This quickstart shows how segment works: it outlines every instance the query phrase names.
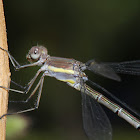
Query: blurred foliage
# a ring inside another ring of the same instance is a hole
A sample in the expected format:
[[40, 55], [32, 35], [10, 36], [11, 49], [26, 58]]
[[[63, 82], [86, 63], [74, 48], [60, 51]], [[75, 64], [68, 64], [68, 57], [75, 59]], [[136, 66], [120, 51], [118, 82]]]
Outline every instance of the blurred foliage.
[[24, 117], [20, 115], [16, 116], [12, 116], [7, 118], [6, 134], [7, 139], [11, 140], [18, 139], [24, 136], [25, 136], [27, 129], [29, 125], [30, 124], [28, 119], [26, 118], [28, 117]]
[[[90, 59], [96, 59], [100, 61], [120, 61], [140, 59], [139, 53], [140, 27], [140, 0], [135, 0], [131, 1], [125, 0], [121, 1], [121, 0], [114, 1], [108, 0], [58, 0], [32, 0], [28, 1], [26, 0], [22, 1], [16, 0], [8, 1], [10, 0], [4, 0], [4, 4], [7, 28], [9, 50], [14, 57], [22, 64], [28, 63], [25, 58], [28, 51], [32, 46], [37, 44], [46, 46], [50, 55], [56, 56], [73, 58], [83, 62], [85, 62]], [[75, 140], [80, 139], [80, 140], [85, 139], [82, 123], [81, 108], [81, 102], [80, 93], [76, 91], [62, 82], [58, 81], [55, 79], [46, 77], [45, 80], [39, 109], [33, 112], [26, 113], [25, 115], [30, 116], [32, 123], [32, 128], [24, 139], [51, 139], [56, 140], [71, 139]], [[140, 96], [139, 82], [140, 78], [135, 76], [122, 76], [122, 83], [113, 82], [104, 78], [98, 77], [90, 73], [88, 73], [91, 80], [95, 81], [103, 86], [113, 93], [113, 94], [138, 110], [140, 110], [140, 104], [139, 100]], [[135, 140], [140, 139], [136, 130], [116, 115], [106, 109], [105, 109], [112, 123], [114, 139], [131, 139]], [[24, 85], [32, 78], [39, 67], [34, 68], [30, 68], [16, 72], [13, 69], [11, 64], [12, 79], [20, 84]], [[19, 95], [16, 93], [10, 93], [10, 99], [14, 96], [22, 101], [24, 95]], [[117, 126], [119, 129], [119, 133], [117, 133]]]

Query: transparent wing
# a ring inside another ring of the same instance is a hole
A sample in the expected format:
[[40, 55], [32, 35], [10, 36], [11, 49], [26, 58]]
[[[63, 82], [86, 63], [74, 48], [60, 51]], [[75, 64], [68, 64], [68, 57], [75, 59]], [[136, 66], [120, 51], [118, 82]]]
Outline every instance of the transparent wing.
[[128, 61], [117, 63], [104, 63], [104, 65], [108, 65], [109, 66], [117, 73], [127, 74], [134, 75], [140, 75], [140, 60], [135, 60], [137, 61]]
[[81, 93], [82, 97], [82, 107], [83, 123], [84, 129], [86, 133], [86, 134], [89, 138], [91, 140], [112, 140], [112, 130], [110, 122], [107, 116], [104, 111], [96, 100], [93, 99], [89, 96], [84, 93]]
[[116, 74], [116, 73], [109, 65], [102, 63], [97, 63], [97, 62], [93, 60], [89, 60], [89, 61], [85, 63], [87, 69], [94, 72], [95, 73], [110, 79], [118, 81], [121, 81], [120, 77]]

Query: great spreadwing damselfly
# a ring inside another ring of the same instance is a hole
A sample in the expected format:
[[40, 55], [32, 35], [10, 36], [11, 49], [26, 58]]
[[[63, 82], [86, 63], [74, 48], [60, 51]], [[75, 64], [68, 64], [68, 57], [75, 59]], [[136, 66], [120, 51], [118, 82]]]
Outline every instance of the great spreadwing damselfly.
[[[140, 60], [135, 61], [131, 61], [118, 63], [98, 63], [94, 60], [90, 60], [85, 63], [72, 59], [57, 57], [49, 56], [46, 48], [42, 46], [33, 46], [29, 51], [26, 57], [30, 63], [25, 65], [20, 65], [11, 54], [7, 50], [1, 49], [7, 53], [12, 64], [16, 70], [22, 69], [27, 67], [38, 66], [42, 66], [37, 72], [31, 81], [25, 86], [23, 91], [4, 87], [0, 86], [0, 87], [10, 91], [26, 94], [28, 93], [39, 75], [41, 75], [41, 77], [34, 89], [26, 100], [20, 101], [12, 101], [15, 102], [25, 103], [29, 102], [38, 89], [37, 98], [35, 101], [34, 107], [24, 110], [19, 111], [14, 113], [4, 114], [0, 117], [1, 118], [7, 115], [17, 114], [34, 110], [38, 108], [42, 90], [43, 86], [44, 78], [46, 76], [54, 77], [58, 80], [65, 82], [70, 86], [81, 92], [82, 98], [82, 107], [83, 121], [84, 129], [86, 133], [90, 140], [112, 140], [112, 130], [110, 122], [107, 116], [99, 104], [99, 103], [103, 105], [112, 111], [125, 120], [137, 129], [140, 130], [140, 120], [132, 115], [133, 114], [136, 116], [140, 117], [138, 113], [134, 111], [128, 106], [104, 88], [94, 82], [90, 80], [84, 72], [84, 70], [88, 70], [94, 72], [94, 73], [116, 81], [121, 81], [121, 79], [117, 73], [136, 75], [140, 75]], [[86, 84], [86, 81], [90, 83], [94, 86], [100, 89], [108, 95], [119, 103], [119, 105], [113, 102], [109, 99], [99, 92], [93, 89]], [[132, 112], [132, 114], [129, 113]]]

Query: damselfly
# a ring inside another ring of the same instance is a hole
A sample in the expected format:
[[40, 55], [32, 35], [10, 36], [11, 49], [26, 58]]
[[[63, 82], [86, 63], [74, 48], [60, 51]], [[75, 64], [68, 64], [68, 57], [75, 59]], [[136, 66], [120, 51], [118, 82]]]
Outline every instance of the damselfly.
[[7, 53], [10, 59], [13, 66], [17, 70], [28, 67], [35, 66], [42, 66], [37, 72], [33, 78], [27, 85], [25, 90], [23, 91], [18, 90], [4, 87], [0, 86], [2, 88], [15, 92], [27, 94], [30, 90], [33, 84], [36, 80], [38, 76], [42, 73], [41, 77], [39, 81], [33, 91], [28, 98], [24, 101], [16, 101], [25, 103], [29, 101], [38, 89], [38, 95], [33, 108], [31, 108], [13, 113], [5, 114], [0, 117], [1, 118], [7, 115], [26, 112], [31, 111], [38, 108], [42, 90], [45, 75], [46, 76], [54, 77], [58, 80], [65, 82], [70, 86], [81, 92], [82, 97], [82, 101], [83, 121], [85, 131], [88, 137], [92, 140], [112, 140], [112, 130], [110, 122], [104, 111], [98, 103], [102, 104], [112, 111], [125, 120], [137, 129], [140, 129], [140, 120], [135, 117], [119, 105], [113, 102], [106, 97], [102, 94], [96, 91], [87, 85], [85, 81], [89, 81], [93, 85], [105, 92], [114, 99], [130, 111], [139, 116], [139, 115], [130, 108], [125, 104], [105, 89], [104, 88], [88, 79], [87, 75], [84, 72], [85, 69], [92, 71], [96, 74], [98, 74], [113, 80], [120, 81], [120, 77], [115, 73], [119, 73], [135, 75], [140, 75], [140, 62], [139, 60], [135, 61], [124, 62], [118, 63], [98, 63], [93, 60], [91, 60], [85, 63], [80, 62], [73, 59], [64, 58], [58, 57], [53, 57], [49, 55], [47, 49], [42, 46], [33, 46], [29, 51], [26, 57], [30, 64], [20, 65], [15, 59], [7, 50], [1, 49]]

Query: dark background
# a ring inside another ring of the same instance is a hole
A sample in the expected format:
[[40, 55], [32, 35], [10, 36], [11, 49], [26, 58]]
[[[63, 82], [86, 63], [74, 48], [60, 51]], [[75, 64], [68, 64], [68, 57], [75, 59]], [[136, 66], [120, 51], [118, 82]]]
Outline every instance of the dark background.
[[[43, 45], [48, 48], [49, 55], [62, 57], [73, 58], [80, 61], [85, 62], [91, 59], [95, 59], [102, 62], [117, 62], [129, 60], [135, 60], [140, 59], [139, 51], [140, 39], [140, 0], [135, 0], [131, 1], [125, 0], [121, 1], [121, 0], [114, 1], [108, 0], [105, 1], [101, 0], [47, 0], [26, 0], [22, 1], [16, 0], [9, 1], [5, 0], [4, 3], [7, 31], [9, 50], [20, 64], [26, 64], [27, 62], [25, 57], [31, 47], [35, 45]], [[30, 120], [30, 125], [24, 135], [18, 137], [17, 139], [26, 140], [31, 139], [38, 140], [38, 138], [52, 140], [86, 140], [84, 132], [82, 128], [81, 101], [81, 97], [79, 92], [73, 89], [64, 83], [57, 80], [46, 76], [39, 109], [35, 111], [23, 114], [25, 116]], [[140, 104], [139, 100], [140, 96], [140, 92], [139, 85], [140, 77], [135, 76], [122, 75], [122, 83], [115, 82], [89, 73], [90, 79], [98, 83], [107, 89], [113, 94], [140, 112]], [[111, 121], [113, 129], [113, 139], [115, 140], [120, 139], [135, 140], [140, 139], [139, 132], [123, 120], [106, 108], [105, 110]], [[15, 73], [11, 64], [12, 79], [22, 85], [24, 85], [32, 78], [39, 67], [28, 68]], [[14, 96], [18, 97], [18, 93], [12, 93], [9, 95]]]

